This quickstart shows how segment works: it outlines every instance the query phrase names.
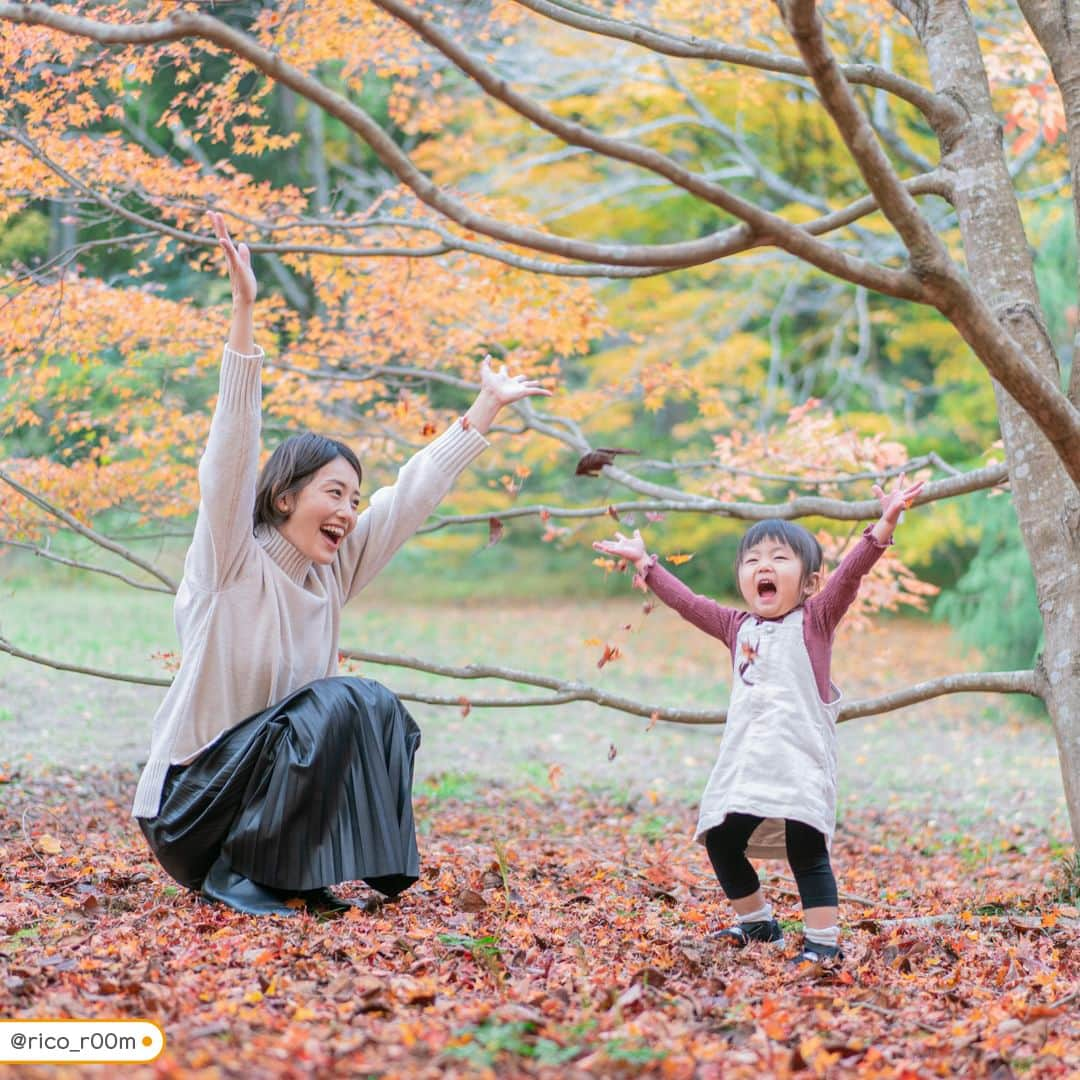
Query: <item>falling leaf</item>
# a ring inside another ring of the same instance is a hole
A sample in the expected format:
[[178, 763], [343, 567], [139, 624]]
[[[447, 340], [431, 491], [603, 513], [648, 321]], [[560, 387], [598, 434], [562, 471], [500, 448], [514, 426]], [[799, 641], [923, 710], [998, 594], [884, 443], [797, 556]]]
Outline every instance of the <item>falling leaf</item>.
[[640, 452], [636, 450], [620, 448], [597, 448], [581, 457], [576, 466], [575, 475], [588, 476], [599, 476], [601, 469], [605, 466], [613, 464], [616, 456], [622, 454], [638, 455]]
[[617, 523], [621, 521], [618, 513], [612, 505], [608, 505], [607, 510], [607, 514], [614, 519]]
[[608, 663], [618, 660], [623, 655], [618, 647], [608, 644], [605, 645], [603, 654], [601, 658], [597, 663], [597, 667], [601, 669]]
[[437, 426], [429, 421], [425, 421], [422, 426], [420, 433], [422, 437], [432, 437], [437, 431]]
[[609, 746], [609, 748], [607, 757], [609, 761], [613, 761], [617, 755], [617, 750], [615, 744], [611, 743]]
[[468, 698], [464, 696], [460, 696], [458, 699], [461, 715], [463, 719], [468, 717], [471, 711], [471, 704]]
[[651, 522], [659, 522], [665, 520], [665, 514], [661, 512], [647, 511], [645, 513], [646, 519]]
[[694, 557], [692, 553], [690, 554], [674, 554], [666, 556], [666, 560], [676, 566], [681, 565], [689, 561]]
[[652, 731], [655, 727], [660, 718], [658, 711], [653, 711], [650, 716], [649, 722], [645, 730], [646, 733]]
[[548, 773], [548, 779], [550, 786], [554, 789], [558, 789], [560, 779], [563, 772], [563, 765], [555, 763], [549, 766]]
[[504, 534], [504, 526], [501, 520], [492, 516], [489, 520], [489, 538], [486, 546], [490, 547], [500, 542]]

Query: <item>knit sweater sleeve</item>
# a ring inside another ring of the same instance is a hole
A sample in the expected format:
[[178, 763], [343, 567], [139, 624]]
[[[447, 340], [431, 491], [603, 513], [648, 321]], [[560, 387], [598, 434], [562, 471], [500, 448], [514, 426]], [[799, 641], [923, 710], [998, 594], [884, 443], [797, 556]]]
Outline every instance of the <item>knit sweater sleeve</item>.
[[834, 572], [829, 577], [823, 589], [806, 602], [805, 608], [817, 633], [830, 640], [843, 616], [856, 598], [863, 578], [870, 570], [891, 543], [882, 543], [872, 536], [871, 527], [867, 527], [858, 543], [851, 549]]
[[659, 599], [685, 619], [703, 631], [723, 641], [733, 653], [739, 626], [744, 613], [736, 609], [722, 605], [708, 597], [695, 593], [677, 578], [658, 564], [657, 558], [654, 554], [643, 575], [648, 586]]
[[207, 443], [198, 468], [200, 500], [194, 534], [185, 565], [185, 578], [192, 584], [215, 591], [225, 587], [238, 570], [244, 552], [252, 544], [254, 493], [257, 478], [261, 419], [261, 372], [263, 352], [259, 347], [254, 355], [243, 355], [226, 346], [221, 363], [218, 399], [211, 422]]
[[405, 541], [414, 534], [447, 494], [461, 473], [489, 444], [486, 438], [459, 420], [437, 439], [413, 456], [401, 469], [394, 484], [377, 490], [359, 518], [355, 529], [345, 540], [333, 565], [344, 603], [352, 598], [379, 573]]

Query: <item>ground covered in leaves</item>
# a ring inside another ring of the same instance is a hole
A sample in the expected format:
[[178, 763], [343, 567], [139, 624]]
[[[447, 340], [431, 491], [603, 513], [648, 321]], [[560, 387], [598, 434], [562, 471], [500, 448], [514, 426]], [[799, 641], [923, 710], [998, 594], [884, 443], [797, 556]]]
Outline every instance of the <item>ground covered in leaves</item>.
[[[631, 805], [584, 791], [491, 789], [481, 798], [419, 797], [423, 879], [399, 901], [328, 920], [309, 915], [257, 921], [196, 900], [155, 868], [127, 811], [134, 776], [4, 776], [0, 798], [0, 1018], [150, 1018], [166, 1031], [167, 1049], [153, 1066], [123, 1066], [125, 1077], [476, 1076], [786, 1077], [1076, 1076], [1080, 1068], [1080, 925], [1063, 837], [1011, 823], [994, 834], [971, 835], [936, 811], [932, 824], [886, 809], [847, 809], [836, 838], [835, 859], [844, 896], [845, 961], [837, 970], [793, 969], [798, 911], [783, 864], [764, 864], [773, 898], [790, 931], [783, 949], [761, 945], [739, 952], [716, 946], [706, 936], [724, 922], [725, 908], [702, 850], [691, 843], [692, 808], [644, 798]], [[0, 1067], [0, 1075], [42, 1075], [47, 1066]], [[101, 1075], [102, 1066], [83, 1066], [56, 1075]], [[359, 884], [340, 891], [361, 900], [372, 896]]]

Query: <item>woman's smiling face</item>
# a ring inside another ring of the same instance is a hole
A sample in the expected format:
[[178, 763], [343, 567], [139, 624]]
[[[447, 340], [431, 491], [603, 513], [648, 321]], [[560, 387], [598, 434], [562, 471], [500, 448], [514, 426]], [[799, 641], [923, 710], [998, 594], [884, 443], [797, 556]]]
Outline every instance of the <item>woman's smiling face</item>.
[[356, 470], [340, 455], [319, 468], [298, 492], [284, 495], [278, 500], [278, 509], [290, 516], [278, 526], [278, 531], [300, 552], [317, 564], [326, 565], [333, 561], [345, 537], [355, 528], [360, 500], [359, 481]]
[[780, 618], [798, 606], [816, 587], [816, 575], [806, 577], [801, 559], [788, 544], [778, 539], [765, 538], [744, 552], [738, 568], [738, 584], [743, 597], [751, 612], [763, 618]]

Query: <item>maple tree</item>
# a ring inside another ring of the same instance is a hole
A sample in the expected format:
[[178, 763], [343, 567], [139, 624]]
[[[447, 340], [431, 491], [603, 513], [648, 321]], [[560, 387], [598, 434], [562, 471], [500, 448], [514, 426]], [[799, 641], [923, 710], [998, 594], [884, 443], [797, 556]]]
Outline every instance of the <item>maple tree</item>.
[[[552, 544], [574, 523], [660, 513], [706, 523], [682, 529], [674, 556], [690, 554], [725, 519], [810, 516], [844, 524], [874, 516], [876, 502], [844, 498], [851, 484], [921, 466], [930, 477], [921, 505], [1009, 484], [1037, 584], [1046, 645], [1034, 670], [946, 676], [849, 709], [857, 715], [964, 688], [1026, 693], [1043, 699], [1055, 723], [1073, 832], [1080, 837], [1080, 631], [1077, 484], [1080, 479], [1080, 373], [1062, 390], [1062, 363], [1037, 286], [1016, 177], [1080, 166], [1080, 66], [1069, 9], [1041, 0], [985, 13], [1000, 39], [991, 48], [960, 1], [828, 6], [787, 0], [777, 8], [708, 10], [676, 0], [593, 9], [564, 0], [461, 7], [373, 0], [368, 5], [0, 4], [0, 66], [11, 89], [0, 106], [0, 222], [15, 222], [35, 199], [60, 207], [68, 239], [46, 264], [5, 273], [0, 432], [29, 449], [0, 473], [19, 498], [3, 508], [4, 538], [53, 558], [42, 537], [62, 525], [137, 567], [141, 587], [172, 589], [172, 577], [109, 535], [114, 521], [158, 522], [188, 517], [225, 315], [212, 304], [194, 309], [183, 287], [213, 259], [204, 210], [219, 207], [269, 266], [278, 290], [260, 306], [260, 321], [278, 345], [265, 380], [268, 427], [313, 426], [349, 440], [366, 458], [393, 462], [438, 430], [489, 350], [539, 378], [560, 372], [574, 385], [550, 411], [522, 403], [495, 490], [473, 487], [430, 530], [482, 522], [496, 543], [511, 520], [535, 518]], [[925, 381], [952, 377], [988, 416], [973, 422], [962, 405], [933, 431], [966, 422], [976, 467], [957, 471], [932, 448], [914, 460], [863, 412], [862, 429], [807, 403], [854, 343], [847, 389], [829, 404], [880, 398], [884, 378], [868, 369], [873, 335], [894, 330], [898, 341], [928, 334], [941, 355], [925, 358]], [[565, 498], [514, 502], [527, 478], [594, 453], [646, 414], [667, 411], [666, 442], [706, 447], [705, 461], [616, 458], [598, 465], [601, 479], [630, 497], [582, 507]], [[926, 589], [896, 561], [867, 596], [876, 605], [918, 600]], [[598, 694], [594, 689], [492, 667], [466, 671], [551, 689], [538, 703]], [[102, 248], [126, 260], [108, 281], [87, 271]], [[610, 704], [673, 720], [675, 712], [606, 695]], [[589, 281], [624, 283], [605, 311]], [[782, 303], [763, 314], [759, 300], [786, 274]], [[737, 423], [750, 400], [762, 406], [756, 435]], [[994, 461], [987, 431], [999, 424], [1005, 460]], [[665, 347], [674, 316], [683, 329], [678, 356]], [[591, 367], [581, 360], [605, 334], [611, 340]], [[1074, 182], [1068, 209], [1080, 230], [1080, 198]], [[595, 79], [600, 61], [624, 77]], [[640, 209], [645, 199], [669, 202], [659, 213]], [[844, 536], [825, 533], [833, 555]]]

